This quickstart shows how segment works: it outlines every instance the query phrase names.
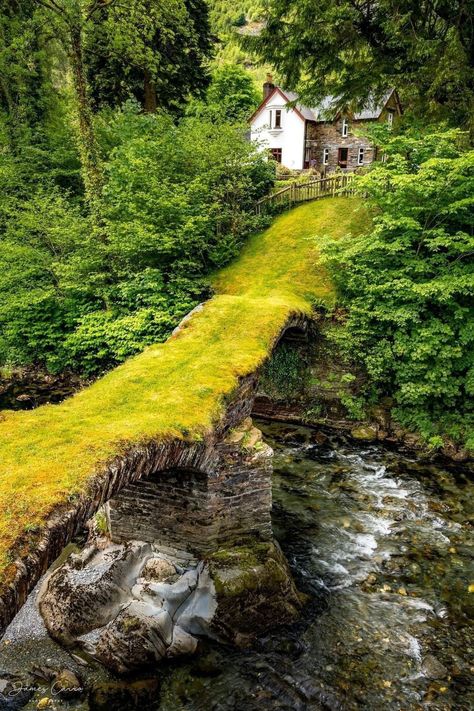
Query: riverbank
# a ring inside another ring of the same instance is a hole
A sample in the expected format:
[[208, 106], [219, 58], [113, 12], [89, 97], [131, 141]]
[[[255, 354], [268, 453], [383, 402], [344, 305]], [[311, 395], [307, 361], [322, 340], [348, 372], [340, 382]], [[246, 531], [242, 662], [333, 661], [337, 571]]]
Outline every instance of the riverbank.
[[395, 417], [396, 403], [392, 397], [380, 397], [375, 402], [367, 377], [357, 360], [357, 354], [349, 361], [341, 355], [338, 343], [343, 335], [339, 320], [322, 309], [314, 313], [314, 325], [305, 339], [285, 336], [262, 369], [257, 397], [254, 404], [254, 414], [277, 421], [307, 425], [317, 429], [344, 433], [356, 442], [380, 442], [404, 448], [415, 455], [441, 461], [466, 462], [472, 460], [474, 453], [446, 435], [434, 446], [418, 432], [414, 432], [401, 425]]

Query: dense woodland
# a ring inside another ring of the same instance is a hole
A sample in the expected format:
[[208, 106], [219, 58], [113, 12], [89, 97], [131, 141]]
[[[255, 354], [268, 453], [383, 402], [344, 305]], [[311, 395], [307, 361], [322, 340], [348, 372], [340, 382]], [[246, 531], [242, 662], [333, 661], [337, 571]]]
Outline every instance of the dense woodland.
[[236, 256], [247, 235], [261, 226], [253, 212], [254, 202], [269, 191], [275, 178], [274, 166], [245, 139], [246, 118], [259, 99], [255, 67], [270, 63], [281, 83], [300, 92], [307, 104], [332, 94], [335, 107], [356, 107], [388, 86], [397, 86], [406, 112], [395, 133], [380, 128], [372, 137], [387, 159], [359, 178], [359, 188], [374, 209], [375, 227], [362, 238], [325, 244], [324, 257], [339, 289], [334, 338], [353, 362], [364, 367], [369, 380], [359, 408], [384, 396], [393, 397], [399, 421], [419, 431], [436, 447], [444, 433], [474, 449], [474, 326], [473, 313], [474, 193], [472, 135], [474, 81], [473, 2], [350, 2], [346, 0], [269, 0], [265, 3], [192, 0], [131, 0], [126, 4], [93, 0], [0, 0], [0, 366], [36, 365], [55, 373], [68, 369], [94, 376], [153, 342], [165, 339], [183, 315], [210, 294], [207, 275]]

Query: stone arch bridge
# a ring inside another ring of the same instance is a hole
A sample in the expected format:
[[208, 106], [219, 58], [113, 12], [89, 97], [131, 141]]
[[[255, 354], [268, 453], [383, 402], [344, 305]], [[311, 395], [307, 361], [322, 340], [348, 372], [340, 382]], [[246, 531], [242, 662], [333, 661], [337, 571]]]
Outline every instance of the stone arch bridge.
[[134, 538], [156, 542], [165, 549], [187, 550], [202, 558], [221, 548], [257, 541], [271, 541], [271, 452], [249, 420], [256, 393], [260, 368], [281, 339], [290, 333], [306, 338], [315, 303], [331, 303], [333, 292], [328, 276], [318, 264], [317, 235], [329, 231], [336, 237], [366, 228], [368, 218], [357, 198], [337, 197], [303, 205], [277, 218], [267, 230], [251, 238], [237, 261], [213, 277], [214, 297], [194, 311], [166, 343], [150, 347], [60, 405], [46, 405], [29, 412], [0, 412], [0, 632], [5, 629], [41, 576], [65, 546], [106, 501], [112, 536], [118, 541]]

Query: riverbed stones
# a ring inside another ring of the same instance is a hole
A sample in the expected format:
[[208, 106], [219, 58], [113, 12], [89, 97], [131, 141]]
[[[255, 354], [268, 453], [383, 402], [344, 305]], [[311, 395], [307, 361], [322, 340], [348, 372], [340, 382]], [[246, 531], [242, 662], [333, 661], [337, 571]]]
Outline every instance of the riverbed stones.
[[430, 679], [436, 680], [437, 679], [444, 679], [448, 674], [448, 670], [437, 658], [432, 655], [427, 655], [423, 660], [421, 670], [424, 676]]
[[369, 425], [361, 425], [354, 427], [350, 430], [351, 437], [357, 440], [364, 441], [372, 442], [377, 440], [377, 433], [378, 429], [376, 425], [367, 424]]

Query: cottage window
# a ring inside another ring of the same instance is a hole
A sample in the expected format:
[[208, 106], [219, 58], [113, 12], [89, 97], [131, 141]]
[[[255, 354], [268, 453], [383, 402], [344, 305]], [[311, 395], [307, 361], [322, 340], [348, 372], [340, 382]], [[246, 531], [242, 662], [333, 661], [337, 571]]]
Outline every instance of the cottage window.
[[363, 147], [359, 147], [358, 154], [358, 165], [363, 165], [364, 163], [364, 149]]
[[327, 165], [329, 162], [329, 148], [324, 148], [323, 153], [323, 165]]
[[280, 148], [272, 148], [274, 149], [270, 149], [270, 152], [271, 156], [276, 162], [281, 163], [282, 161], [282, 149]]
[[274, 127], [276, 129], [280, 129], [281, 127], [281, 110], [277, 109], [279, 110], [275, 110]]
[[343, 138], [347, 137], [349, 132], [349, 123], [347, 118], [344, 118], [342, 122], [342, 129], [341, 134]]
[[392, 127], [394, 119], [394, 112], [391, 110], [389, 110], [387, 116], [387, 121], [389, 126]]

